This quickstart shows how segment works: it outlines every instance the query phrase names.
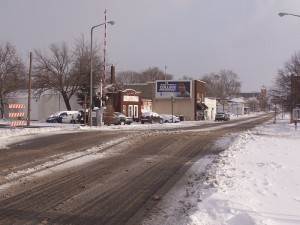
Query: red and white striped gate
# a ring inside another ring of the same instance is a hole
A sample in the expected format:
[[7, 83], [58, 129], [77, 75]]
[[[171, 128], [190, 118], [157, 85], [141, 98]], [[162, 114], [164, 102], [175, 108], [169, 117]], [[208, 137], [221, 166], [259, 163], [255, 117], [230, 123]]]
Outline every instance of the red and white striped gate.
[[[25, 113], [23, 112], [10, 112], [9, 114], [9, 118], [22, 118], [21, 120], [15, 121], [10, 121], [9, 125], [12, 126], [24, 126], [26, 124], [26, 120], [25, 122], [24, 119]], [[9, 104], [9, 109], [12, 110], [12, 109], [16, 110], [16, 109], [24, 111], [25, 107], [25, 104]]]

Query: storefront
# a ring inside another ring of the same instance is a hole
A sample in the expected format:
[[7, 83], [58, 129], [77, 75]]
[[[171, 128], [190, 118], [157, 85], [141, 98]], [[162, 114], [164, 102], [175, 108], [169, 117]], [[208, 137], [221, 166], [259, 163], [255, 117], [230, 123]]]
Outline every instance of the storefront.
[[[150, 110], [155, 112], [159, 114], [172, 114], [180, 116], [186, 120], [196, 120], [203, 119], [203, 115], [205, 110], [205, 105], [204, 101], [205, 95], [205, 82], [198, 80], [159, 80], [154, 82], [149, 82], [145, 84], [135, 84], [123, 85], [127, 88], [138, 90], [141, 92], [142, 100], [151, 100], [151, 106], [147, 109], [142, 109], [145, 111]], [[145, 108], [145, 101], [142, 106]]]
[[119, 95], [120, 103], [116, 110], [117, 111], [121, 112], [127, 116], [130, 117], [132, 117], [134, 121], [139, 121], [139, 119], [141, 115], [141, 103], [140, 92], [136, 91], [132, 89], [125, 89], [127, 90], [119, 91]]

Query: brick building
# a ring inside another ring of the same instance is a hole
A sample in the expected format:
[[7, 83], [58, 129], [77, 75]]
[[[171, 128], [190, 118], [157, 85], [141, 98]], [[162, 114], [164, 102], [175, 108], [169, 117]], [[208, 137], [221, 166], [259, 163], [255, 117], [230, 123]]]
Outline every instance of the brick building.
[[[162, 80], [160, 81], [149, 82], [144, 84], [130, 84], [124, 85], [124, 89], [132, 89], [141, 92], [141, 101], [146, 101], [149, 105], [149, 101], [152, 102], [151, 106], [153, 111], [162, 114], [171, 114], [183, 116], [187, 120], [199, 120], [204, 118], [204, 112], [207, 108], [204, 103], [205, 95], [205, 82], [198, 80], [175, 81], [171, 80]], [[180, 85], [184, 85], [188, 94], [184, 96], [180, 94]]]

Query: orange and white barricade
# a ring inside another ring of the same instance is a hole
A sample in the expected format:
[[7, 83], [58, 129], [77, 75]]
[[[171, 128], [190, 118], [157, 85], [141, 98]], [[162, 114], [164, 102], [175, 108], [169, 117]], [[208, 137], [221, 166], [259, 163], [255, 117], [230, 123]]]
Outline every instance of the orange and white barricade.
[[[10, 121], [9, 125], [12, 126], [24, 126], [26, 124], [26, 120], [25, 122], [24, 119], [25, 113], [23, 112], [9, 112], [9, 118], [19, 118], [19, 120], [14, 121]], [[10, 110], [14, 109], [15, 111], [15, 109], [24, 110], [25, 108], [25, 104], [9, 104], [9, 108]]]

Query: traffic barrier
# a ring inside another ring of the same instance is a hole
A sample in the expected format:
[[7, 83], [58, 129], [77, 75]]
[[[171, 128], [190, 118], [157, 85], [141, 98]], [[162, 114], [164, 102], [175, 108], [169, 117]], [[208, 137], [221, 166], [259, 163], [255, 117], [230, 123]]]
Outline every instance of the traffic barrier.
[[25, 116], [25, 113], [23, 112], [19, 113], [9, 113], [9, 116], [10, 118], [23, 117]]
[[[16, 121], [12, 121], [8, 124], [11, 126], [23, 126], [27, 123], [24, 120], [25, 113], [23, 112], [10, 112], [9, 114], [9, 118], [22, 118], [22, 120]], [[25, 104], [9, 104], [9, 109], [25, 109]]]
[[16, 108], [20, 109], [24, 109], [25, 108], [25, 104], [9, 104], [9, 108], [12, 109], [16, 109]]
[[11, 126], [23, 126], [27, 123], [24, 121], [12, 121], [8, 124]]

